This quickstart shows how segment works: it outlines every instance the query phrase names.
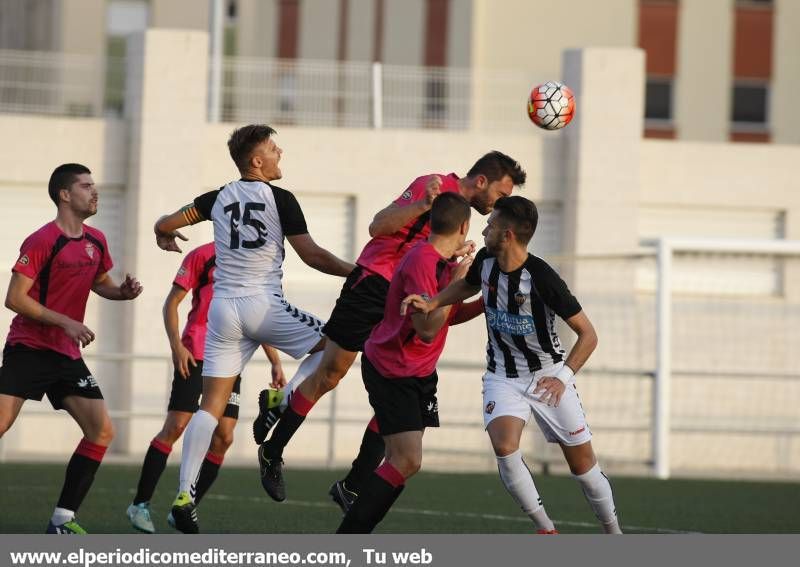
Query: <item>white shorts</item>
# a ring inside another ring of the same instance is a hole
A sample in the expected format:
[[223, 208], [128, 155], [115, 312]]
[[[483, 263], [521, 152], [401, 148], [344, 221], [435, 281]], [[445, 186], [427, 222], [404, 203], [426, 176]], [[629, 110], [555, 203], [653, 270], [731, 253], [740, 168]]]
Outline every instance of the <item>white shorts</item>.
[[256, 350], [264, 342], [297, 359], [304, 357], [323, 337], [322, 329], [324, 322], [314, 316], [291, 305], [279, 293], [255, 296], [228, 298], [213, 297], [209, 309], [205, 347], [203, 375], [211, 377], [233, 377], [239, 375]]
[[535, 397], [532, 393], [538, 380], [544, 376], [554, 376], [563, 365], [561, 364], [536, 372], [533, 378], [506, 378], [487, 372], [483, 378], [483, 414], [485, 428], [494, 419], [501, 416], [511, 416], [520, 418], [527, 423], [533, 414], [547, 441], [553, 443], [560, 443], [567, 446], [576, 446], [590, 441], [592, 437], [577, 391], [574, 378], [568, 382], [558, 407], [549, 406], [539, 400], [539, 393]]

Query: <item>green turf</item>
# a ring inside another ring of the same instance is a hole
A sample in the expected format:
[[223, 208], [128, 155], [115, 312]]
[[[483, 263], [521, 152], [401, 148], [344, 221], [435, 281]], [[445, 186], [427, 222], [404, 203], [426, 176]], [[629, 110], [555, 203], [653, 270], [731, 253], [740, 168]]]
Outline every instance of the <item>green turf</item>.
[[[726, 533], [800, 533], [800, 484], [785, 483], [684, 480], [663, 481], [635, 478], [613, 478], [615, 497], [623, 528], [632, 533], [686, 531]], [[271, 501], [261, 490], [257, 469], [222, 468], [217, 482], [199, 509], [201, 530], [207, 533], [326, 533], [334, 531], [342, 515], [326, 496], [329, 485], [342, 474], [338, 471], [286, 470], [288, 500], [280, 505]], [[495, 474], [448, 474], [422, 473], [413, 479], [377, 531], [389, 533], [531, 533], [532, 525], [517, 508]], [[0, 463], [0, 533], [42, 533], [58, 496], [64, 472], [64, 465]], [[79, 514], [80, 523], [91, 533], [131, 533], [125, 513], [138, 479], [139, 467], [106, 464], [100, 468], [94, 485]], [[597, 533], [597, 524], [574, 480], [565, 477], [536, 475], [536, 481], [549, 513], [562, 533]], [[154, 520], [159, 532], [172, 532], [164, 520], [177, 484], [177, 468], [167, 468], [153, 501]]]

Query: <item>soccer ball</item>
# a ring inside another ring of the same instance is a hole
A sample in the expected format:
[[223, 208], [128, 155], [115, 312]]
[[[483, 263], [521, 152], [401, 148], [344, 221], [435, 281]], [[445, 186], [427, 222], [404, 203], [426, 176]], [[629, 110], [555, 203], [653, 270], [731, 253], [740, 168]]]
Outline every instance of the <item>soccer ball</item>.
[[575, 110], [575, 103], [573, 91], [564, 84], [554, 81], [550, 81], [533, 88], [528, 99], [528, 114], [532, 122], [543, 129], [552, 130], [560, 129], [567, 125], [573, 118]]

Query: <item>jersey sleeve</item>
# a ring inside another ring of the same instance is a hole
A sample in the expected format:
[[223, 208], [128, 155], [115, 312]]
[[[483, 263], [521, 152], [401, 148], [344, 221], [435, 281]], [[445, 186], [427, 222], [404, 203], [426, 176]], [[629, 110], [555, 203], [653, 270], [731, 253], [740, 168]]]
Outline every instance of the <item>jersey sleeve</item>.
[[98, 270], [97, 274], [102, 274], [107, 273], [113, 268], [114, 264], [107, 241], [103, 233], [99, 233], [98, 236], [103, 245], [104, 248], [101, 261]]
[[392, 202], [395, 204], [401, 206], [405, 206], [421, 200], [425, 197], [425, 184], [429, 177], [430, 176], [423, 176], [414, 180], [404, 192]]
[[580, 312], [582, 308], [578, 301], [572, 294], [567, 285], [554, 269], [543, 260], [534, 257], [531, 271], [534, 275], [534, 283], [536, 290], [544, 302], [564, 320], [573, 316]]
[[465, 277], [465, 281], [470, 285], [476, 287], [481, 285], [481, 271], [483, 262], [488, 256], [488, 251], [484, 246], [477, 254]]
[[194, 199], [194, 206], [203, 218], [199, 220], [211, 220], [211, 212], [215, 203], [220, 190], [220, 189], [211, 191], [199, 196]]
[[291, 192], [271, 185], [282, 229], [285, 236], [294, 236], [308, 233], [307, 225], [304, 215], [297, 199]]
[[197, 250], [191, 252], [185, 257], [172, 283], [187, 291], [191, 290], [198, 285], [201, 267], [199, 265]]
[[24, 241], [20, 248], [20, 254], [12, 269], [13, 272], [17, 272], [29, 278], [34, 279], [45, 265], [52, 251], [52, 244], [48, 242], [38, 234], [33, 234]]

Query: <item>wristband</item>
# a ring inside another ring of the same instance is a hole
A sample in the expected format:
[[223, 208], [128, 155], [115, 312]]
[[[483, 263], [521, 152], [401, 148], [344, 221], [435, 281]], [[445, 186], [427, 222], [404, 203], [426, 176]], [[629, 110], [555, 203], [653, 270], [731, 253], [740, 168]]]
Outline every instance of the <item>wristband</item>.
[[574, 371], [570, 367], [565, 364], [558, 372], [555, 377], [559, 380], [566, 385], [574, 376]]

